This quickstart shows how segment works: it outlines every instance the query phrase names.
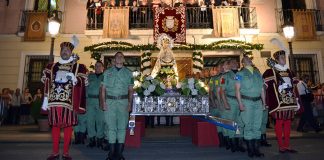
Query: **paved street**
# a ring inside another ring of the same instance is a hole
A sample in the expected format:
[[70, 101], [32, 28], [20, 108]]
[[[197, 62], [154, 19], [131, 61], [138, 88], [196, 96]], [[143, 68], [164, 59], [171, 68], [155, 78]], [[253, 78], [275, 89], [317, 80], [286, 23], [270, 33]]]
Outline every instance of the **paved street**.
[[[127, 160], [210, 160], [242, 160], [249, 159], [245, 153], [234, 153], [227, 151], [223, 148], [209, 147], [200, 148], [193, 145], [190, 138], [186, 138], [177, 136], [174, 134], [178, 131], [178, 127], [169, 128], [147, 129], [148, 136], [143, 139], [141, 148], [126, 148], [124, 154]], [[46, 159], [47, 155], [51, 151], [50, 132], [38, 132], [36, 126], [25, 126], [21, 127], [3, 126], [0, 129], [0, 160], [42, 160]], [[265, 154], [265, 160], [305, 160], [303, 159], [319, 160], [323, 160], [324, 137], [323, 133], [318, 134], [311, 132], [304, 134], [293, 132], [293, 139], [291, 140], [292, 146], [300, 152], [297, 154], [279, 154], [276, 143], [272, 135], [273, 131], [269, 129], [270, 141], [273, 145], [271, 148], [262, 148], [262, 150]], [[77, 146], [73, 145], [71, 148], [71, 154], [75, 160], [105, 160], [106, 153], [98, 149], [90, 149], [84, 146]], [[176, 136], [164, 136], [163, 138], [158, 136], [151, 136], [159, 130], [175, 135]]]

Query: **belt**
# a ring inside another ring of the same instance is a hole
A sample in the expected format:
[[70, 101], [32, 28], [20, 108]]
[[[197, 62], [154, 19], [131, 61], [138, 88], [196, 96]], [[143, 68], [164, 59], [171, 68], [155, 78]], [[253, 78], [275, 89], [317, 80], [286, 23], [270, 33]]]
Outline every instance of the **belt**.
[[236, 99], [238, 97], [226, 94], [227, 97], [234, 99]]
[[88, 98], [99, 98], [99, 95], [88, 95]]
[[107, 95], [106, 94], [106, 99], [120, 100], [121, 99], [128, 99], [128, 95], [115, 96]]
[[248, 100], [254, 101], [258, 101], [261, 100], [261, 96], [257, 97], [253, 97], [242, 95], [241, 96], [242, 98]]

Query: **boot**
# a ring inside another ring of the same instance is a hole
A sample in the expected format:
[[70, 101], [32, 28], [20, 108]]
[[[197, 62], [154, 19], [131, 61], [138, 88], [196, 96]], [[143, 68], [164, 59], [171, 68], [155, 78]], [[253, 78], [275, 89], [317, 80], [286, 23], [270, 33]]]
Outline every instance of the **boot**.
[[253, 149], [252, 140], [246, 140], [246, 142], [248, 154], [248, 155], [251, 159], [254, 155]]
[[218, 134], [219, 140], [219, 147], [224, 147], [224, 137], [222, 133], [223, 132], [219, 132]]
[[116, 143], [116, 160], [125, 160], [125, 159], [123, 155], [124, 147], [124, 143]]
[[80, 132], [74, 132], [74, 144], [80, 144], [81, 143], [80, 140]]
[[107, 157], [106, 160], [115, 160], [116, 156], [115, 157], [116, 153], [115, 154], [116, 150], [115, 152], [116, 147], [115, 149], [115, 143], [109, 143], [109, 152]]
[[109, 151], [109, 144], [107, 140], [105, 139], [103, 139], [103, 148], [101, 148], [105, 151]]
[[55, 155], [54, 154], [50, 155], [47, 159], [48, 160], [59, 160], [59, 154]]
[[260, 152], [259, 148], [260, 146], [260, 140], [253, 139], [252, 142], [254, 155], [257, 157], [264, 157], [264, 154]]
[[97, 148], [102, 149], [103, 149], [103, 140], [105, 139], [101, 138], [97, 138], [96, 140], [96, 144]]
[[80, 132], [80, 144], [85, 144], [86, 134], [87, 133]]
[[231, 138], [229, 139], [230, 143], [230, 147], [232, 152], [235, 152], [237, 149], [237, 143], [235, 143], [235, 139], [233, 138]]
[[235, 142], [237, 145], [236, 144], [237, 148], [236, 150], [241, 152], [245, 152], [246, 150], [243, 145], [243, 139], [241, 138], [235, 138]]
[[269, 147], [273, 146], [271, 144], [267, 142], [266, 134], [262, 134], [261, 137], [261, 146]]
[[62, 160], [72, 160], [72, 157], [68, 155], [62, 155]]
[[228, 136], [224, 136], [225, 142], [226, 151], [227, 150], [229, 150], [231, 148], [231, 144], [230, 140]]
[[96, 144], [95, 137], [91, 137], [89, 140], [89, 144], [86, 146], [92, 148], [96, 146]]

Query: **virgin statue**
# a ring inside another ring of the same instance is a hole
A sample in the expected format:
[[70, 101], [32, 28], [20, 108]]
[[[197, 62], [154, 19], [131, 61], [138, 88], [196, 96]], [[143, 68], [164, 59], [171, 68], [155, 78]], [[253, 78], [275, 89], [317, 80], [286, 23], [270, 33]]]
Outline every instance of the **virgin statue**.
[[160, 35], [157, 42], [157, 46], [160, 50], [160, 51], [157, 57], [157, 60], [153, 69], [151, 73], [151, 76], [154, 78], [158, 75], [161, 70], [161, 69], [166, 68], [172, 69], [175, 75], [175, 79], [178, 80], [178, 74], [176, 62], [172, 49], [173, 45], [173, 39], [169, 36], [166, 34], [164, 33]]

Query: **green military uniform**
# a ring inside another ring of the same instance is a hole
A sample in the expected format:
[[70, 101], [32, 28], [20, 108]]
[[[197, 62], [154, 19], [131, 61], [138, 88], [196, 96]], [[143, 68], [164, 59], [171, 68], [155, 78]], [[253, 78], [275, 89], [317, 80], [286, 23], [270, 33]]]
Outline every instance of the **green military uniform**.
[[[224, 83], [222, 86], [222, 87], [225, 91], [225, 96], [229, 105], [230, 109], [228, 110], [225, 109], [224, 112], [224, 118], [232, 120], [238, 123], [238, 125], [241, 132], [242, 130], [244, 125], [239, 115], [240, 115], [239, 106], [235, 93], [235, 87], [236, 79], [235, 81], [236, 74], [231, 70], [230, 70], [223, 75]], [[242, 137], [242, 134], [235, 134], [235, 131], [229, 130], [228, 133], [229, 138], [240, 137]]]
[[245, 110], [241, 112], [242, 122], [243, 120], [244, 126], [244, 139], [249, 140], [256, 140], [260, 139], [261, 133], [262, 114], [263, 110], [261, 95], [263, 84], [263, 80], [262, 76], [259, 71], [254, 69], [252, 74], [247, 68], [243, 68], [242, 70], [238, 72], [236, 78], [237, 82], [235, 82], [240, 84], [240, 91], [242, 102], [245, 108]]
[[[222, 101], [220, 97], [221, 97], [217, 91], [219, 88], [221, 84], [220, 85], [221, 78], [223, 74], [221, 73], [213, 77], [214, 84], [213, 91], [215, 95], [215, 100], [217, 107], [214, 111], [215, 112], [215, 116], [223, 118], [223, 114], [222, 116], [223, 110], [223, 106], [221, 105], [223, 105]], [[224, 131], [226, 130], [221, 127], [217, 126], [218, 131], [220, 134], [220, 132], [224, 134], [225, 137], [225, 135]]]
[[87, 121], [86, 119], [87, 113], [85, 114], [78, 114], [78, 123], [77, 125], [73, 127], [74, 131], [74, 132], [79, 133], [77, 132], [84, 133], [86, 132]]
[[83, 114], [78, 114], [78, 124], [75, 126], [73, 126], [74, 134], [75, 138], [75, 142], [73, 143], [77, 144], [81, 144], [80, 143], [84, 144], [84, 140], [86, 139], [86, 135], [87, 121], [87, 113]]
[[268, 109], [264, 109], [262, 115], [261, 131], [261, 134], [266, 134], [266, 129], [268, 118]]
[[88, 78], [89, 84], [86, 89], [87, 105], [87, 128], [88, 136], [89, 138], [93, 138], [95, 137], [99, 139], [104, 138], [104, 131], [105, 127], [104, 118], [104, 113], [100, 107], [99, 106], [99, 91], [101, 83], [103, 79], [103, 74], [97, 74], [91, 73], [93, 74], [89, 74]]
[[134, 82], [131, 71], [125, 67], [119, 69], [115, 67], [111, 67], [104, 72], [104, 78], [102, 83], [106, 89], [106, 103], [108, 107], [104, 114], [106, 122], [108, 126], [108, 137], [109, 143], [116, 144], [116, 140], [120, 143], [124, 143], [126, 133], [126, 129], [128, 122], [129, 113], [128, 112], [128, 87], [133, 86]]

